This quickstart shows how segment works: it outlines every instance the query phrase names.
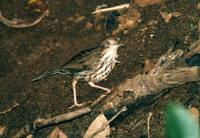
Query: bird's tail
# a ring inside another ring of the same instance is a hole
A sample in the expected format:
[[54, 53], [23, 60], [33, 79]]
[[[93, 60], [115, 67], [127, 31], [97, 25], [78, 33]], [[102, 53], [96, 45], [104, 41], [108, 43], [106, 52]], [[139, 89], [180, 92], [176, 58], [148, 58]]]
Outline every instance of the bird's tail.
[[37, 81], [50, 76], [57, 74], [65, 74], [66, 75], [71, 73], [67, 71], [63, 72], [61, 71], [63, 70], [58, 69], [54, 69], [56, 70], [44, 72], [43, 74], [37, 77], [32, 79], [32, 82]]

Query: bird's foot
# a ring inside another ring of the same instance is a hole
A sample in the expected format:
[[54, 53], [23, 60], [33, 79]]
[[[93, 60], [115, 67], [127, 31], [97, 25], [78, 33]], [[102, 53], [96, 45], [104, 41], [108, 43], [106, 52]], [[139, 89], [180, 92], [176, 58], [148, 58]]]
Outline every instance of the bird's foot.
[[106, 91], [106, 95], [107, 94], [111, 93], [111, 89], [107, 89]]
[[76, 103], [71, 106], [67, 108], [70, 109], [71, 109], [75, 107], [81, 107], [87, 104], [84, 102], [83, 103], [79, 103], [81, 104], [77, 103]]
[[110, 93], [108, 93], [101, 95], [101, 96], [91, 103], [91, 105], [92, 107], [96, 105], [103, 99], [106, 97], [108, 97], [106, 96]]

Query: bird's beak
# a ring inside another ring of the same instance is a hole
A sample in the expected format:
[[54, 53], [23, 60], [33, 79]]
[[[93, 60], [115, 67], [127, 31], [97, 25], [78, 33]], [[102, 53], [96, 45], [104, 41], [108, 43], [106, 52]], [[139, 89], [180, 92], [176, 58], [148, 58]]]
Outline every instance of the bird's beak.
[[127, 46], [122, 43], [117, 44], [119, 45], [117, 46], [122, 47]]

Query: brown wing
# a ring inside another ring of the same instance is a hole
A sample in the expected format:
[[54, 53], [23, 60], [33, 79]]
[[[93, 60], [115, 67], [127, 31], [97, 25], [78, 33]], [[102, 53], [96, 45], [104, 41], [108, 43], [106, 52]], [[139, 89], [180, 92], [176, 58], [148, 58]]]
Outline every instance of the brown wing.
[[65, 70], [67, 70], [71, 72], [78, 72], [86, 70], [90, 70], [91, 69], [97, 64], [100, 59], [99, 59], [101, 55], [103, 49], [104, 48], [100, 46], [98, 47], [97, 47], [83, 51], [71, 58], [70, 60], [60, 67], [60, 69], [64, 71]]

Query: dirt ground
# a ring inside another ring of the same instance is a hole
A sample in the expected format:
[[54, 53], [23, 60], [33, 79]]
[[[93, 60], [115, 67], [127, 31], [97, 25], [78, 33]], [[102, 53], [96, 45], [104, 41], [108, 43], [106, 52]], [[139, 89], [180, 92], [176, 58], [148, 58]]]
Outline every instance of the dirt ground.
[[[45, 71], [56, 68], [64, 63], [77, 53], [84, 49], [92, 47], [99, 43], [107, 37], [104, 29], [97, 31], [93, 28], [88, 30], [83, 30], [87, 21], [94, 21], [94, 17], [91, 13], [97, 5], [106, 4], [110, 6], [126, 3], [128, 0], [81, 0], [82, 4], [78, 4], [72, 0], [62, 0], [56, 1], [52, 0], [48, 0], [47, 3], [50, 12], [49, 16], [45, 18], [38, 24], [29, 28], [17, 29], [11, 28], [0, 23], [0, 111], [3, 111], [13, 106], [16, 101], [19, 105], [11, 111], [0, 115], [0, 126], [7, 126], [5, 138], [10, 138], [26, 124], [31, 124], [36, 118], [41, 117], [45, 118], [63, 113], [68, 111], [68, 107], [73, 104], [73, 99], [71, 87], [71, 77], [61, 76], [55, 76], [33, 83], [32, 84], [31, 79]], [[198, 0], [167, 0], [161, 5], [156, 5], [139, 8], [141, 15], [141, 22], [127, 34], [119, 34], [120, 38], [127, 43], [127, 47], [119, 51], [119, 60], [120, 62], [109, 76], [107, 80], [101, 82], [102, 85], [110, 88], [119, 84], [130, 77], [143, 72], [144, 64], [145, 59], [154, 59], [165, 53], [170, 46], [175, 46], [184, 50], [193, 42], [195, 42], [198, 38], [197, 26], [200, 15], [200, 10], [197, 10]], [[153, 113], [150, 123], [150, 132], [152, 138], [162, 138], [164, 135], [164, 114], [166, 106], [169, 101], [174, 101], [182, 104], [186, 106], [193, 106], [200, 110], [200, 83], [191, 83], [168, 91], [169, 93], [161, 97], [154, 103], [134, 112], [113, 126], [111, 137], [116, 138], [147, 138], [147, 117], [149, 112]], [[26, 8], [25, 1], [17, 0], [0, 0], [0, 9], [5, 17], [10, 19], [15, 18], [33, 19], [39, 15]], [[69, 138], [81, 138], [91, 122], [91, 114], [72, 121], [59, 124], [60, 129], [67, 134]], [[86, 83], [79, 83], [78, 88], [78, 100], [83, 101], [94, 100], [97, 96], [101, 94], [101, 91], [91, 88]], [[159, 11], [172, 12], [180, 12], [181, 16], [172, 18], [169, 23], [165, 23]], [[51, 126], [40, 130], [35, 134], [35, 138], [43, 138], [47, 136], [55, 126]], [[87, 18], [79, 23], [73, 23], [69, 17], [82, 16], [83, 15]], [[158, 22], [151, 26], [150, 22]], [[147, 28], [145, 32], [143, 28]]]

